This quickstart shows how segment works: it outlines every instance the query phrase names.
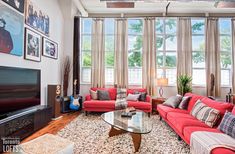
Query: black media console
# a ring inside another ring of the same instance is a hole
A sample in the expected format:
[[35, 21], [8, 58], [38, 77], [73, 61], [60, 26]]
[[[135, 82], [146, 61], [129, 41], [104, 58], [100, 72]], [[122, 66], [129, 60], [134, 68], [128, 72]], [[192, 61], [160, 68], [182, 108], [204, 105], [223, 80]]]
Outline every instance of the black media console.
[[50, 122], [52, 115], [52, 111], [51, 107], [41, 105], [37, 105], [39, 106], [36, 106], [21, 110], [8, 114], [5, 118], [0, 120], [0, 141], [1, 139], [0, 146], [0, 152], [4, 151], [3, 150], [3, 139], [7, 137], [17, 137], [21, 140], [27, 137], [38, 130], [45, 126]]

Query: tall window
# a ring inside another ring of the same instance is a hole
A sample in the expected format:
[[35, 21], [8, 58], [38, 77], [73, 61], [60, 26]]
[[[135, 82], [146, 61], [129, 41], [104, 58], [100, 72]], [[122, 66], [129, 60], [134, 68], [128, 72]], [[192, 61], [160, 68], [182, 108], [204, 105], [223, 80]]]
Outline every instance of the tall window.
[[105, 80], [106, 84], [114, 84], [114, 35], [115, 31], [114, 20], [115, 19], [107, 18], [105, 20]]
[[204, 85], [206, 84], [206, 80], [205, 63], [205, 20], [203, 19], [193, 19], [191, 20], [192, 30], [192, 64], [193, 62], [192, 69], [192, 75], [193, 81], [191, 82], [195, 85]]
[[176, 83], [176, 60], [177, 40], [177, 36], [176, 38], [177, 30], [176, 31], [177, 23], [176, 19], [172, 18], [158, 18], [156, 21], [156, 36], [157, 56], [157, 77], [167, 77], [169, 82], [169, 85], [175, 85]]
[[142, 83], [142, 41], [143, 43], [142, 38], [143, 34], [142, 33], [143, 25], [143, 21], [140, 19], [129, 19], [128, 22], [128, 67], [128, 76], [129, 84], [141, 85]]
[[232, 54], [232, 46], [231, 39], [232, 41], [231, 23], [231, 19], [226, 18], [222, 19], [223, 18], [219, 19], [219, 23], [220, 39], [220, 52], [221, 66], [221, 85], [223, 86], [227, 86], [231, 85], [231, 64], [232, 58], [231, 60]]
[[81, 82], [84, 83], [90, 83], [91, 81], [91, 43], [92, 19], [88, 18], [83, 18], [82, 20], [81, 43]]

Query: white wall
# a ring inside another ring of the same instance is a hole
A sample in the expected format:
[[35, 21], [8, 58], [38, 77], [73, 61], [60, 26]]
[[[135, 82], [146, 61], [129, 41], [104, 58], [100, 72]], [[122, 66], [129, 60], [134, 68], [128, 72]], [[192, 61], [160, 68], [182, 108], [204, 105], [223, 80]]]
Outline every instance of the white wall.
[[26, 68], [40, 69], [41, 71], [41, 104], [46, 104], [47, 102], [47, 88], [46, 88], [48, 84], [60, 84], [61, 80], [61, 63], [63, 55], [64, 48], [63, 47], [63, 37], [64, 21], [61, 10], [57, 1], [58, 0], [32, 0], [42, 11], [49, 15], [50, 19], [50, 39], [58, 43], [58, 50], [59, 52], [58, 56], [58, 60], [56, 60], [42, 56], [41, 58], [41, 62], [35, 62], [27, 60], [25, 60], [22, 55], [22, 57], [15, 56], [7, 54], [0, 53], [0, 65], [3, 66], [8, 66]]
[[[74, 16], [77, 15], [77, 9], [75, 6], [75, 5], [72, 0], [58, 0], [60, 6], [64, 19], [65, 26], [64, 29], [64, 53], [63, 57], [66, 58], [64, 57], [68, 56], [71, 62], [72, 65], [73, 62], [73, 41], [74, 33], [73, 35], [74, 29]], [[72, 95], [73, 77], [73, 70], [72, 72], [73, 67], [71, 66], [71, 70], [69, 78], [69, 80], [68, 95]]]

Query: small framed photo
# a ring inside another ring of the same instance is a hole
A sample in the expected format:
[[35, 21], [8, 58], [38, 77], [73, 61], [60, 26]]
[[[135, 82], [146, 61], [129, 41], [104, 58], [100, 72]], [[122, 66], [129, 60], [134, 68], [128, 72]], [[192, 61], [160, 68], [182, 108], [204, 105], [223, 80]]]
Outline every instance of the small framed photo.
[[44, 37], [43, 38], [43, 56], [49, 57], [55, 59], [59, 58], [58, 57], [58, 44], [55, 42], [48, 39]]
[[42, 40], [41, 35], [27, 28], [25, 30], [25, 59], [39, 62], [41, 61], [41, 54], [42, 48], [41, 43], [42, 45]]
[[25, 0], [2, 0], [9, 5], [14, 8], [18, 11], [22, 13], [24, 13]]

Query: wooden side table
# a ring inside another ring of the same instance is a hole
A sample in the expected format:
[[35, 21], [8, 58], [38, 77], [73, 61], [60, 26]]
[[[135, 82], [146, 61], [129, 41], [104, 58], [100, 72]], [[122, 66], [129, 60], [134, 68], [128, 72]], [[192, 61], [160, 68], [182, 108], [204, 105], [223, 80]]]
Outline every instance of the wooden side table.
[[152, 113], [157, 113], [158, 115], [157, 106], [159, 104], [161, 104], [165, 102], [166, 98], [156, 97], [152, 97]]

